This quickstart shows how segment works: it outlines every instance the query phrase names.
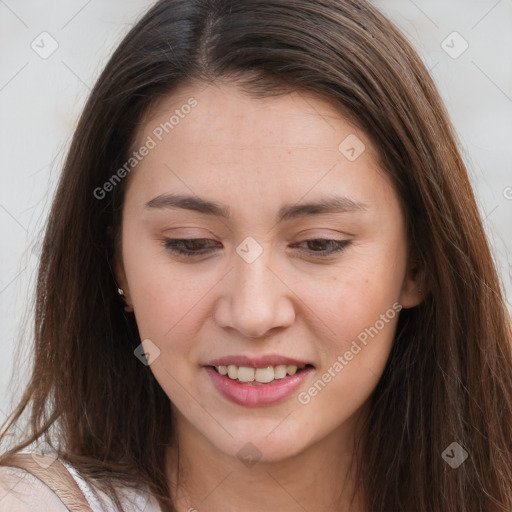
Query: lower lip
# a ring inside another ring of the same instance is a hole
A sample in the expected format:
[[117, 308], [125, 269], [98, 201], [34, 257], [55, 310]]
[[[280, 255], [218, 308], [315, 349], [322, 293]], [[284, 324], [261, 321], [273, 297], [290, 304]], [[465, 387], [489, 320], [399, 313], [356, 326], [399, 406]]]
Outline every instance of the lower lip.
[[305, 380], [314, 369], [313, 367], [307, 367], [301, 371], [292, 376], [288, 376], [282, 379], [275, 380], [268, 384], [256, 385], [241, 383], [226, 376], [219, 374], [216, 370], [211, 367], [204, 367], [212, 380], [215, 387], [225, 398], [239, 405], [250, 407], [255, 407], [277, 403], [289, 397]]

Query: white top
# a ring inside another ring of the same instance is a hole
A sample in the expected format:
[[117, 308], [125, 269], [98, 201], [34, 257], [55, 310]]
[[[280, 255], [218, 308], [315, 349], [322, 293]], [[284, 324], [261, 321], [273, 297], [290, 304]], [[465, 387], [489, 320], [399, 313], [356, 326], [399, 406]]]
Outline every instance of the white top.
[[[53, 491], [35, 476], [21, 468], [0, 466], [0, 512], [32, 512], [36, 510], [48, 512], [68, 512], [68, 510]], [[78, 484], [89, 504], [93, 512], [119, 512], [110, 498], [104, 493], [91, 487], [78, 473], [75, 468], [65, 461], [59, 459], [65, 466]], [[157, 501], [153, 496], [127, 488], [119, 489], [119, 496], [123, 505], [123, 512], [162, 512]]]

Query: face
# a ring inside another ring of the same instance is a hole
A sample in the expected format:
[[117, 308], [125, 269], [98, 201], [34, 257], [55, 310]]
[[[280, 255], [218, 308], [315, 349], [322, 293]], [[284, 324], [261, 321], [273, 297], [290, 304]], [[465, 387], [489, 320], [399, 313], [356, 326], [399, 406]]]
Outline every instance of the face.
[[400, 308], [414, 307], [419, 301], [415, 277], [408, 265], [404, 220], [397, 195], [385, 173], [377, 167], [377, 156], [367, 136], [346, 121], [335, 107], [319, 97], [298, 92], [267, 99], [253, 99], [231, 84], [183, 88], [159, 104], [146, 119], [136, 141], [140, 159], [129, 175], [123, 212], [121, 251], [116, 260], [116, 276], [134, 312], [152, 372], [171, 401], [179, 432], [202, 440], [224, 456], [236, 456], [250, 441], [264, 460], [275, 461], [299, 454], [329, 438], [345, 439], [350, 426], [364, 408], [382, 373], [392, 345]]

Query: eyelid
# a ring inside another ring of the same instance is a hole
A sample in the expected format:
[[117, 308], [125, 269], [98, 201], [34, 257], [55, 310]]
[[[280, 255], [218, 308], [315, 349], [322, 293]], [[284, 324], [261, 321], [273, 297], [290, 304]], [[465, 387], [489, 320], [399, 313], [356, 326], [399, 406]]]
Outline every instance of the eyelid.
[[[164, 248], [178, 257], [183, 257], [191, 260], [200, 258], [203, 256], [211, 254], [217, 251], [209, 249], [197, 251], [179, 249], [175, 248], [181, 244], [200, 242], [205, 242], [210, 246], [217, 241], [203, 237], [197, 237], [195, 238], [164, 238], [162, 241]], [[327, 251], [317, 251], [305, 249], [298, 250], [318, 259], [325, 259], [342, 252], [352, 243], [352, 240], [342, 239], [342, 240], [325, 237], [311, 237], [299, 241], [294, 244], [295, 246], [311, 242], [329, 242], [334, 244], [335, 248]]]

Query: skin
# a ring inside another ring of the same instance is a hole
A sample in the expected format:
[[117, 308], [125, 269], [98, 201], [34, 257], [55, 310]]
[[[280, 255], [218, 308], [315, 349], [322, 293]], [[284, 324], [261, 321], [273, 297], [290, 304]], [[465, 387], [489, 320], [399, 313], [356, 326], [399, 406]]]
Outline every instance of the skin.
[[[129, 174], [123, 213], [121, 251], [115, 261], [116, 277], [134, 311], [142, 340], [149, 339], [161, 352], [149, 367], [171, 401], [178, 434], [181, 466], [177, 510], [240, 511], [280, 510], [290, 512], [309, 510], [338, 511], [335, 500], [346, 506], [351, 496], [353, 468], [349, 470], [358, 428], [368, 409], [368, 400], [381, 375], [390, 351], [399, 314], [395, 315], [307, 405], [299, 402], [297, 394], [311, 387], [365, 329], [373, 325], [396, 303], [407, 309], [421, 302], [415, 267], [409, 263], [404, 218], [397, 195], [385, 173], [378, 168], [376, 154], [367, 136], [342, 117], [339, 110], [322, 98], [302, 92], [255, 100], [228, 82], [186, 86], [159, 103], [143, 121], [135, 147], [141, 146], [154, 129], [192, 96], [199, 102]], [[299, 390], [278, 404], [250, 408], [231, 403], [216, 391], [203, 365], [214, 358], [237, 354], [251, 355], [280, 354], [310, 362], [316, 369]], [[283, 205], [300, 203], [335, 194], [366, 204], [366, 210], [312, 215], [277, 223], [276, 214]], [[230, 220], [182, 209], [145, 207], [146, 203], [158, 195], [168, 192], [193, 195], [229, 206], [234, 215]], [[210, 254], [190, 259], [176, 255], [164, 246], [164, 238], [209, 238], [214, 244], [197, 246], [196, 250], [213, 249]], [[352, 162], [338, 149], [339, 143], [352, 134], [364, 143], [366, 149]], [[250, 235], [264, 251], [250, 264], [240, 257], [235, 249]], [[326, 257], [318, 256], [318, 251], [328, 252], [333, 246], [304, 243], [321, 238], [351, 241], [342, 251]], [[249, 468], [236, 455], [249, 441], [259, 450], [261, 459]], [[177, 482], [176, 445], [167, 449], [168, 475], [172, 486]], [[356, 499], [353, 510], [362, 510]]]

